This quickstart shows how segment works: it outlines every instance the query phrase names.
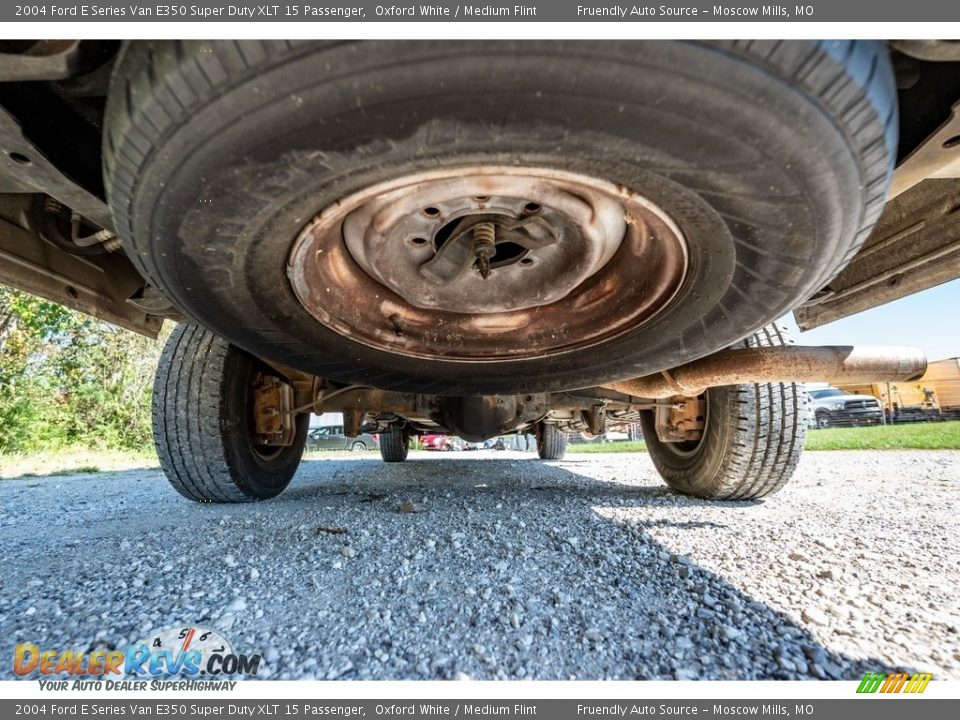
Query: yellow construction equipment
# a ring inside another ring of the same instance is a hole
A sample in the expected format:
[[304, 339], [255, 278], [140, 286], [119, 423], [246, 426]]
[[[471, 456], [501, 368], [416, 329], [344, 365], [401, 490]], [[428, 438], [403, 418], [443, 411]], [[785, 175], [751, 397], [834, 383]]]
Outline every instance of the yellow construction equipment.
[[928, 363], [927, 372], [918, 380], [907, 382], [844, 384], [838, 385], [842, 389], [851, 393], [872, 395], [880, 400], [888, 416], [897, 419], [960, 419], [960, 358], [954, 357]]

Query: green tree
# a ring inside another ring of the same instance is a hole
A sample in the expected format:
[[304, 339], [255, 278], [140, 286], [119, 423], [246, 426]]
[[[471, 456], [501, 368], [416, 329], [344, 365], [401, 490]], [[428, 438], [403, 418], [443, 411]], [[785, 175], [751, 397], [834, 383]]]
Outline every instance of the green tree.
[[162, 342], [146, 338], [27, 294], [0, 286], [0, 452], [45, 450], [73, 444], [122, 449], [141, 449], [151, 444], [150, 407], [153, 377]]

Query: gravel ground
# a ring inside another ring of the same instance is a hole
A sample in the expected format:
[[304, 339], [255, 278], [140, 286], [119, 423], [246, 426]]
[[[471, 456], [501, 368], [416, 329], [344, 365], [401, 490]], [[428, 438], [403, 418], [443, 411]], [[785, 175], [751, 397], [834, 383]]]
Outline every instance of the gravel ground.
[[[157, 470], [0, 481], [0, 657], [11, 658], [14, 643], [30, 641], [47, 648], [87, 648], [95, 643], [123, 646], [161, 628], [191, 623], [220, 628], [239, 652], [263, 652], [266, 662], [260, 676], [328, 678], [858, 678], [866, 671], [925, 670], [940, 678], [960, 679], [958, 493], [960, 452], [808, 452], [793, 483], [763, 503], [723, 504], [680, 498], [663, 487], [646, 455], [570, 455], [564, 462], [542, 463], [523, 453], [490, 453], [413, 454], [405, 464], [385, 465], [375, 458], [336, 457], [306, 462], [288, 491], [277, 500], [248, 506], [199, 505], [176, 496]], [[0, 677], [12, 676], [9, 660], [1, 661]]]

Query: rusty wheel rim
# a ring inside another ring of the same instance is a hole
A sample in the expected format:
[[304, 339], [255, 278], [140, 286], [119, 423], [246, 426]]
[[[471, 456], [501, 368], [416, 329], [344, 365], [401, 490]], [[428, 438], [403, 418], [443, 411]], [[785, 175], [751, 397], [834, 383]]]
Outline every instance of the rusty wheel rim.
[[322, 210], [301, 232], [290, 253], [287, 270], [291, 286], [303, 308], [328, 329], [370, 347], [407, 356], [471, 362], [529, 359], [585, 349], [637, 328], [667, 307], [678, 293], [687, 270], [686, 242], [678, 226], [660, 207], [630, 189], [583, 175], [543, 168], [476, 167], [425, 172], [359, 191]]

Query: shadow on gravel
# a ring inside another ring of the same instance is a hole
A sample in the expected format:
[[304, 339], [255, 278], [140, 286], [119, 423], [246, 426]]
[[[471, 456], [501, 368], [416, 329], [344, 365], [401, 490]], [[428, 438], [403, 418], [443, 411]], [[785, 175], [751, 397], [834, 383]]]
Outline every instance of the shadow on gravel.
[[[445, 547], [444, 570], [452, 575], [450, 593], [443, 592], [428, 604], [441, 615], [438, 605], [459, 594], [455, 584], [493, 588], [489, 598], [460, 597], [473, 627], [489, 622], [502, 626], [501, 639], [507, 643], [522, 631], [505, 622], [511, 608], [521, 608], [536, 617], [533, 643], [518, 646], [517, 659], [495, 664], [508, 677], [526, 676], [595, 678], [599, 677], [737, 679], [860, 679], [865, 672], [892, 672], [898, 669], [872, 658], [848, 658], [826, 648], [803, 626], [734, 586], [723, 577], [670, 553], [644, 529], [665, 526], [682, 529], [725, 528], [724, 524], [708, 521], [675, 521], [659, 518], [620, 524], [597, 515], [597, 505], [633, 509], [683, 505], [717, 507], [736, 514], [762, 512], [763, 501], [726, 503], [679, 497], [660, 483], [640, 485], [598, 481], [569, 469], [534, 460], [435, 460], [431, 458], [392, 466], [375, 466], [351, 480], [352, 490], [328, 482], [297, 484], [288, 495], [291, 501], [302, 502], [353, 491], [362, 503], [364, 478], [375, 477], [383, 509], [393, 515], [397, 498], [422, 496], [428, 513], [457, 515], [466, 530], [458, 548]], [[566, 657], [566, 663], [541, 673], [520, 658], [540, 645], [539, 657]], [[462, 562], [464, 547], [490, 559], [513, 553], [508, 569]], [[485, 506], [501, 518], [501, 528], [477, 532], [476, 516]], [[469, 666], [480, 677], [491, 676], [482, 658]], [[463, 635], [454, 644], [467, 652], [472, 640]], [[460, 513], [462, 502], [481, 506], [466, 515]], [[499, 583], [506, 575], [508, 590], [504, 599]], [[530, 467], [535, 468], [535, 478], [527, 479]]]
[[[95, 639], [122, 644], [139, 638], [144, 630], [194, 623], [220, 629], [249, 652], [264, 651], [271, 676], [358, 679], [503, 678], [860, 679], [865, 672], [894, 672], [880, 660], [842, 656], [823, 646], [808, 630], [718, 575], [664, 549], [646, 528], [722, 529], [723, 523], [665, 520], [652, 514], [679, 505], [719, 505], [677, 497], [651, 477], [649, 486], [601, 481], [577, 473], [575, 461], [559, 466], [524, 459], [430, 459], [387, 465], [371, 460], [305, 461], [289, 490], [271, 502], [240, 506], [199, 505], [185, 501], [169, 489], [159, 473], [102, 475], [95, 480], [96, 502], [76, 504], [92, 490], [79, 481], [65, 482], [52, 498], [36, 498], [33, 484], [4, 499], [7, 523], [0, 527], [0, 554], [5, 558], [0, 623], [4, 628], [1, 657], [11, 658], [13, 642], [28, 641], [51, 647], [85, 647]], [[59, 518], [47, 531], [57, 543], [29, 541], [21, 534], [41, 518]], [[763, 502], [727, 506], [732, 519], [763, 512]], [[596, 509], [630, 510], [630, 522], [611, 521]], [[77, 542], [111, 550], [80, 559]], [[38, 587], [62, 588], [46, 600]], [[10, 677], [9, 660], [2, 660], [0, 676]], [[417, 512], [398, 512], [403, 503], [414, 503]]]

